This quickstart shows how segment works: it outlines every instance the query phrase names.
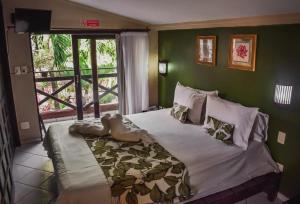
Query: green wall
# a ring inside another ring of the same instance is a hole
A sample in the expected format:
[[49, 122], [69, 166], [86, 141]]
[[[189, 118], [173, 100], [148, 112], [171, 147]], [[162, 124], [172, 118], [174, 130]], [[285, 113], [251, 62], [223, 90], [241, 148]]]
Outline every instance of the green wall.
[[[243, 27], [184, 30], [159, 31], [159, 60], [165, 59], [169, 61], [169, 71], [167, 76], [159, 76], [159, 104], [168, 107], [172, 105], [175, 86], [178, 80], [185, 85], [206, 90], [212, 90], [216, 89], [220, 91], [221, 97], [250, 106], [255, 106], [260, 108], [260, 110], [270, 115], [269, 134], [268, 145], [271, 150], [273, 158], [284, 165], [284, 172], [280, 188], [280, 192], [290, 197], [300, 193], [300, 102], [300, 25], [282, 25], [278, 26]], [[229, 39], [231, 34], [257, 34], [257, 49], [256, 72], [228, 69], [228, 57]], [[217, 63], [215, 67], [208, 67], [204, 65], [199, 65], [195, 63], [195, 41], [197, 35], [217, 35]], [[289, 85], [293, 85], [292, 104], [285, 106], [279, 106], [273, 103], [274, 89], [276, 83]], [[278, 130], [286, 132], [287, 136], [284, 146], [276, 142]]]

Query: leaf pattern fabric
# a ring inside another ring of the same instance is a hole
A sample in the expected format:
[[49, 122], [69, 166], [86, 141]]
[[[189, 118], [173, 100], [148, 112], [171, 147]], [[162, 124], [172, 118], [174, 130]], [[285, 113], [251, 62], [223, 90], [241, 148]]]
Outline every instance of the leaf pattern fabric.
[[214, 138], [223, 142], [229, 145], [233, 144], [233, 137], [234, 125], [221, 121], [213, 117], [209, 116], [208, 116], [206, 128], [207, 128], [207, 132]]
[[[159, 203], [170, 203], [183, 201], [191, 197], [191, 192], [189, 182], [189, 178], [187, 169], [183, 163], [173, 156], [153, 139], [152, 137], [148, 136], [150, 138], [136, 142], [122, 142], [114, 140], [111, 136], [100, 137], [96, 138], [85, 136], [86, 141], [103, 171], [111, 187], [112, 196], [119, 201], [117, 203], [126, 204]], [[124, 117], [123, 121], [126, 126], [130, 128], [138, 128], [128, 119]]]
[[183, 123], [185, 123], [187, 119], [188, 113], [188, 109], [189, 111], [188, 107], [181, 105], [177, 103], [174, 103], [173, 107], [172, 108], [170, 114], [171, 112], [171, 116], [172, 116], [176, 119]]

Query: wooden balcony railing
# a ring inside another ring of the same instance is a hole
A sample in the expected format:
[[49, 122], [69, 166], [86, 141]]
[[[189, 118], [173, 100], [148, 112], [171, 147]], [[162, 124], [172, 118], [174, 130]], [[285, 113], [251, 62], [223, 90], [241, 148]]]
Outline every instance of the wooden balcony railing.
[[[76, 110], [70, 109], [63, 109], [65, 110], [61, 110], [49, 111], [41, 113], [41, 117], [43, 120], [48, 119], [59, 118], [63, 117], [76, 116], [77, 114]], [[113, 103], [111, 104], [100, 104], [99, 107], [101, 112], [113, 111], [118, 110], [118, 103]], [[94, 108], [92, 107], [90, 107], [84, 111], [85, 114], [89, 114], [94, 112]]]
[[[51, 93], [48, 93], [40, 89], [36, 86], [36, 90], [38, 94], [45, 96], [46, 97], [38, 102], [39, 107], [40, 106], [47, 101], [51, 99], [66, 106], [71, 109], [56, 110], [52, 111], [48, 111], [41, 113], [41, 117], [44, 119], [56, 118], [61, 117], [72, 116], [76, 115], [76, 111], [77, 107], [70, 102], [59, 98], [58, 94], [73, 84], [74, 84], [75, 80], [74, 76], [70, 76], [63, 74], [61, 75], [60, 73], [74, 71], [66, 69], [66, 70], [45, 71], [35, 72], [36, 75], [40, 73], [40, 78], [37, 75], [35, 79], [36, 83], [43, 82], [53, 82], [68, 81], [65, 84], [55, 90]], [[112, 94], [118, 97], [118, 93], [115, 91], [118, 87], [117, 84], [112, 87], [106, 87], [98, 83], [98, 87], [103, 90], [98, 100], [102, 99], [105, 95]], [[100, 104], [99, 107], [102, 112], [107, 111], [118, 110], [118, 103], [110, 103], [108, 104]], [[85, 113], [92, 113], [94, 108], [92, 106], [94, 101], [92, 101], [84, 105], [83, 109]], [[98, 74], [98, 78], [113, 78], [117, 77], [117, 73], [111, 73], [107, 74]], [[82, 74], [81, 79], [92, 85], [92, 75]], [[57, 76], [53, 76], [55, 72], [60, 74]], [[116, 69], [114, 68], [100, 68], [103, 69]]]

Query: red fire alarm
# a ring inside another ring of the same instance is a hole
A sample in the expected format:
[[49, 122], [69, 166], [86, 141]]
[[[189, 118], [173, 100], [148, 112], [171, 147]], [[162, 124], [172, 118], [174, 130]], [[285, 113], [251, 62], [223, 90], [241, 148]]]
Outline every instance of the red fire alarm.
[[89, 19], [87, 20], [83, 20], [83, 25], [86, 27], [100, 27], [100, 21], [96, 19]]

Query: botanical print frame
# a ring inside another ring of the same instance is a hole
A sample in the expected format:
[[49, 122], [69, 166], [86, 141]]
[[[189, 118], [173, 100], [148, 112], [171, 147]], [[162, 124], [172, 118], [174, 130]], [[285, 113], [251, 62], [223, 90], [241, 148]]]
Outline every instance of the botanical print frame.
[[196, 41], [196, 63], [199, 64], [204, 64], [212, 66], [215, 66], [216, 62], [216, 36], [197, 36]]
[[232, 35], [230, 39], [229, 60], [229, 67], [231, 68], [250, 71], [255, 71], [256, 57], [256, 47], [257, 35], [255, 34], [244, 34], [240, 35]]

